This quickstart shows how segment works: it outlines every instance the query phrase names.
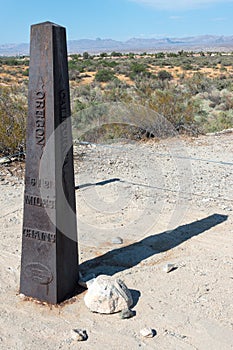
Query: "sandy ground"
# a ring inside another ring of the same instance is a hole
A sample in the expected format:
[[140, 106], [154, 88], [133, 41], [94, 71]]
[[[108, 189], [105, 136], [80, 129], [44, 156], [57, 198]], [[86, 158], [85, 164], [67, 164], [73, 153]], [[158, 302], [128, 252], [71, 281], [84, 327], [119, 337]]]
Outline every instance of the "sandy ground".
[[[130, 143], [120, 143], [109, 145], [80, 145], [75, 147], [75, 171], [78, 220], [80, 269], [84, 273], [107, 274], [122, 278], [133, 294], [136, 315], [129, 319], [121, 319], [119, 314], [103, 315], [89, 311], [83, 301], [85, 290], [64, 305], [50, 306], [26, 300], [18, 295], [20, 267], [23, 183], [16, 176], [6, 175], [6, 170], [1, 167], [0, 180], [1, 201], [0, 228], [1, 239], [0, 244], [0, 349], [103, 349], [116, 350], [120, 349], [201, 350], [224, 350], [233, 349], [233, 230], [232, 222], [233, 199], [233, 134], [217, 136], [204, 136], [197, 138], [186, 138], [136, 144]], [[71, 339], [71, 330], [77, 328], [86, 329], [88, 336], [88, 341], [78, 342]], [[152, 339], [142, 338], [139, 331], [146, 326], [155, 330], [156, 334]], [[163, 269], [166, 263], [175, 263], [176, 269], [167, 274]], [[113, 244], [112, 239], [119, 236], [123, 239], [123, 244]]]

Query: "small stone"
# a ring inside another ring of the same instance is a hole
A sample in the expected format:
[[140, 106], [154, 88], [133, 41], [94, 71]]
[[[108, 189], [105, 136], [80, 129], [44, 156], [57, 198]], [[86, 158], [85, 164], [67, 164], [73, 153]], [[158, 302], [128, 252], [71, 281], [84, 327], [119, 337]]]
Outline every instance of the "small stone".
[[116, 237], [112, 239], [112, 244], [122, 244], [123, 243], [123, 239], [120, 237]]
[[121, 319], [127, 319], [132, 317], [136, 315], [136, 312], [130, 309], [125, 309], [121, 311], [120, 315]]
[[140, 333], [143, 337], [150, 338], [154, 337], [155, 334], [155, 330], [146, 327], [142, 329], [141, 328]]
[[175, 268], [176, 270], [176, 268], [175, 264], [171, 263], [167, 263], [163, 268], [163, 271], [167, 273], [168, 273], [174, 270]]
[[230, 207], [223, 207], [223, 210], [228, 211], [232, 211], [232, 208]]
[[104, 275], [99, 275], [88, 287], [88, 291], [84, 297], [84, 301], [86, 305], [92, 312], [96, 312], [105, 314], [109, 314], [119, 312], [124, 309], [129, 308], [133, 304], [133, 300], [130, 292], [124, 282], [119, 279], [114, 278], [110, 276]]
[[9, 157], [4, 157], [0, 159], [0, 164], [4, 164], [12, 162], [11, 161]]
[[22, 293], [18, 294], [18, 296], [20, 299], [24, 299], [25, 297], [26, 296]]
[[84, 341], [88, 339], [88, 336], [86, 330], [78, 329], [73, 329], [71, 332], [71, 336], [73, 340], [80, 341]]

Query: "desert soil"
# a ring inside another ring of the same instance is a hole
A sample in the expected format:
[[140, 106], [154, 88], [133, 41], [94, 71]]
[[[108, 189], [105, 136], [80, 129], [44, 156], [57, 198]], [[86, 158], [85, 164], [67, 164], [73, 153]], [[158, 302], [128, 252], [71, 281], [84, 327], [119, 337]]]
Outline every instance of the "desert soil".
[[[137, 314], [129, 319], [121, 319], [119, 313], [108, 315], [93, 313], [84, 305], [85, 289], [64, 305], [51, 306], [23, 298], [19, 293], [23, 190], [23, 181], [1, 165], [0, 182], [1, 197], [0, 228], [1, 239], [0, 244], [0, 348], [21, 350], [42, 349], [103, 349], [116, 350], [120, 349], [201, 350], [233, 350], [233, 214], [233, 133], [219, 136], [203, 136], [196, 138], [175, 138], [157, 142], [137, 143], [117, 143], [106, 145], [75, 145], [75, 171], [78, 225], [80, 269], [83, 274], [106, 274], [121, 278], [131, 291], [134, 299], [133, 309]], [[71, 339], [71, 329], [86, 329], [89, 338], [81, 343]], [[146, 326], [156, 330], [154, 338], [143, 338], [139, 331]], [[166, 263], [174, 263], [176, 268], [167, 274], [164, 270]], [[111, 241], [116, 237], [121, 237], [124, 244], [115, 244]]]

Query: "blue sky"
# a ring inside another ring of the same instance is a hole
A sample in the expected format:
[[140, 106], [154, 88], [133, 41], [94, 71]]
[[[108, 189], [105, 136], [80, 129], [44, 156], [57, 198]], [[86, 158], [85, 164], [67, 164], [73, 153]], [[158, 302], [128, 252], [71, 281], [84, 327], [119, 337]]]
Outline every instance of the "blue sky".
[[0, 0], [0, 44], [29, 42], [30, 28], [31, 24], [47, 21], [51, 21], [66, 27], [68, 40], [81, 39], [110, 38], [118, 40], [126, 40], [133, 37], [151, 38], [152, 37], [179, 37], [208, 34], [221, 35], [233, 35], [233, 0], [148, 0], [41, 0], [36, 2], [32, 0]]

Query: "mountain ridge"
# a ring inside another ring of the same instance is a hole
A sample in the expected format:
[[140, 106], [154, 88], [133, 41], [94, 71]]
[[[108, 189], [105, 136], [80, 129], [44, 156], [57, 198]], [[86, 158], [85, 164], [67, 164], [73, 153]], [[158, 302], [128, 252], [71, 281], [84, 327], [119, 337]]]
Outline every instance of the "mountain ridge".
[[[233, 35], [229, 36], [219, 35], [200, 35], [198, 36], [176, 37], [172, 38], [168, 37], [160, 38], [131, 38], [125, 41], [122, 41], [110, 39], [89, 39], [69, 40], [67, 45], [69, 54], [79, 53], [81, 54], [86, 51], [93, 54], [97, 54], [103, 52], [110, 52], [114, 51], [125, 52], [140, 52], [144, 51], [151, 52], [155, 52], [163, 50], [174, 51], [182, 49], [191, 50], [202, 50], [225, 51], [229, 51], [233, 50]], [[0, 46], [0, 56], [6, 56], [29, 55], [29, 43], [23, 43], [17, 44], [7, 43]]]

